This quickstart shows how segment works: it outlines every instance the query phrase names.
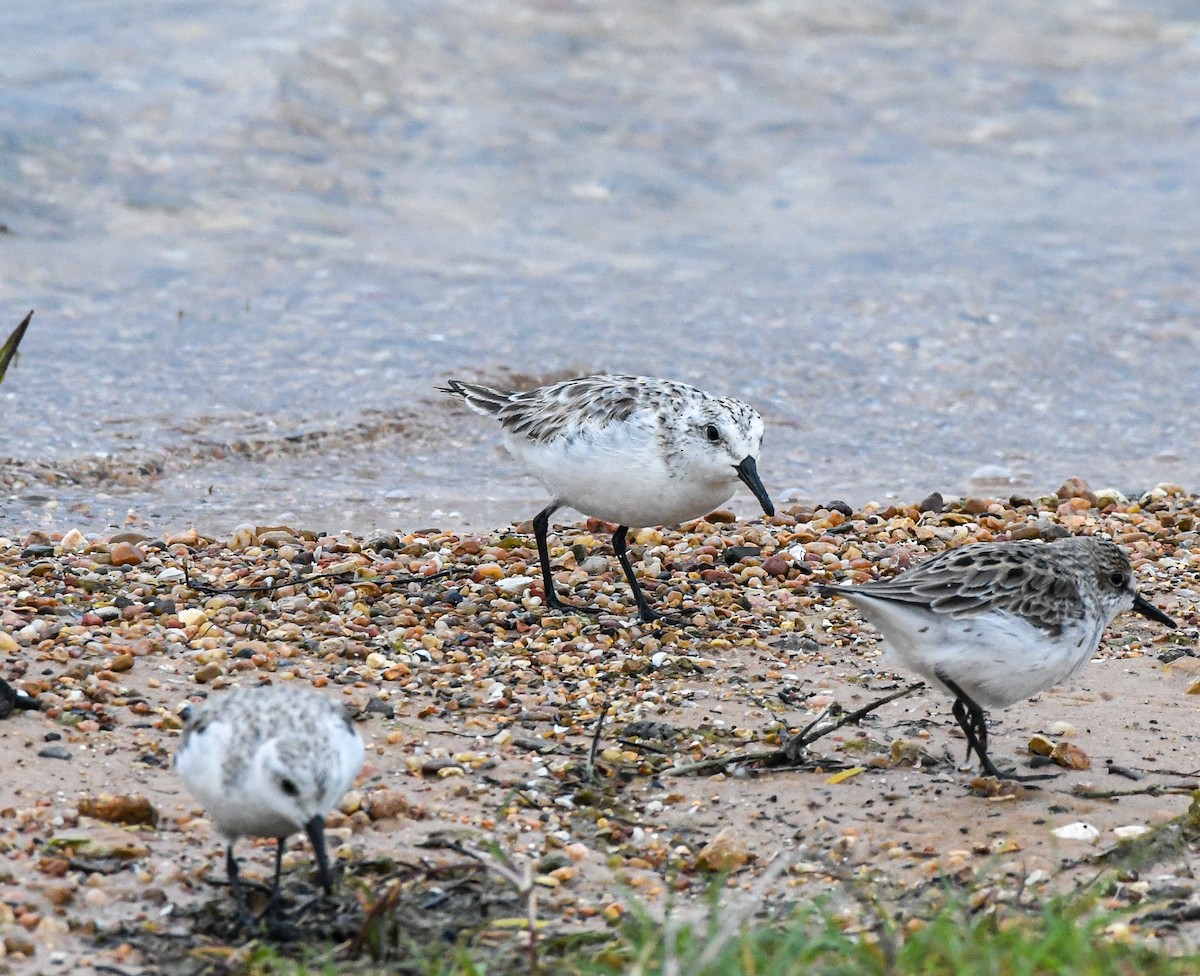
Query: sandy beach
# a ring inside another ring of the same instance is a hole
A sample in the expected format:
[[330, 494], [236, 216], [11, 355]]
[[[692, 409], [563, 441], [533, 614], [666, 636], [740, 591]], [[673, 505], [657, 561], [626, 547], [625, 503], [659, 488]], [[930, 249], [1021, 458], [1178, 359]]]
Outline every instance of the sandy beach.
[[[528, 524], [475, 534], [434, 530], [365, 539], [270, 525], [211, 540], [194, 531], [101, 538], [33, 532], [0, 540], [0, 611], [6, 680], [38, 699], [41, 711], [16, 711], [3, 721], [6, 779], [0, 790], [0, 835], [9, 859], [0, 894], [3, 966], [13, 972], [201, 973], [244, 937], [234, 927], [219, 838], [169, 769], [183, 704], [232, 686], [298, 680], [348, 705], [368, 746], [367, 767], [329, 826], [340, 875], [338, 895], [306, 917], [304, 937], [281, 951], [328, 943], [333, 958], [347, 960], [368, 906], [390, 891], [414, 939], [480, 930], [479, 940], [520, 940], [488, 924], [525, 911], [518, 894], [464, 853], [492, 844], [539, 877], [545, 936], [606, 928], [639, 903], [659, 913], [669, 893], [683, 907], [704, 898], [716, 871], [729, 871], [727, 897], [753, 890], [767, 915], [823, 897], [868, 938], [881, 905], [903, 925], [960, 896], [980, 910], [1073, 892], [1106, 868], [1117, 872], [1103, 902], [1125, 909], [1129, 932], [1167, 947], [1198, 945], [1195, 843], [1162, 844], [1135, 869], [1116, 871], [1131, 843], [1185, 828], [1197, 781], [1198, 497], [1164, 485], [1135, 500], [1093, 495], [1077, 481], [1040, 500], [973, 498], [949, 502], [942, 512], [875, 504], [853, 512], [792, 507], [765, 521], [742, 522], [726, 511], [673, 531], [643, 530], [635, 542], [652, 598], [684, 615], [686, 627], [639, 625], [600, 526], [563, 525], [553, 550], [560, 586], [612, 609], [598, 619], [543, 614]], [[1181, 624], [1175, 632], [1133, 616], [1117, 618], [1081, 680], [990, 716], [997, 763], [1061, 772], [1038, 789], [977, 779], [943, 695], [915, 690], [814, 741], [794, 765], [770, 759], [790, 733], [905, 690], [912, 677], [888, 669], [875, 633], [847, 607], [814, 596], [813, 579], [865, 580], [943, 548], [991, 539], [1057, 536], [1108, 532], [1129, 550], [1142, 591]], [[285, 860], [288, 905], [312, 895], [311, 854], [297, 839]], [[269, 844], [240, 845], [246, 877], [269, 876]], [[1030, 755], [1035, 735], [1048, 740], [1067, 767]], [[762, 892], [755, 883], [781, 857], [788, 867]]]

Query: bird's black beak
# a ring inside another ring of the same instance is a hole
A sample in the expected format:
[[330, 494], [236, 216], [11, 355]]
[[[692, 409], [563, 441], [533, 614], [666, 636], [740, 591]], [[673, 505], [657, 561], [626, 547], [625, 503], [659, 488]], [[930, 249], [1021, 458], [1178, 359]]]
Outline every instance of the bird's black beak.
[[749, 488], [761, 505], [766, 515], [772, 517], [775, 513], [775, 509], [757, 472], [754, 456], [746, 456], [735, 468], [739, 478]]
[[1134, 598], [1133, 610], [1152, 620], [1159, 622], [1173, 629], [1177, 627], [1177, 623], [1167, 614], [1143, 598], [1140, 594], [1136, 594]]
[[327, 896], [332, 894], [332, 879], [325, 842], [324, 833], [325, 821], [320, 815], [316, 815], [305, 824], [305, 831], [312, 845], [317, 860], [319, 880]]

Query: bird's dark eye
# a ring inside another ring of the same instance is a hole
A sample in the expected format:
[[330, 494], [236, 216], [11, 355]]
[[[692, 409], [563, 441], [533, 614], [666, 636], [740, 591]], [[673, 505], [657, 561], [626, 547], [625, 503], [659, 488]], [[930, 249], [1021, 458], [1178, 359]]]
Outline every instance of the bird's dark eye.
[[1110, 574], [1109, 580], [1112, 585], [1116, 587], [1123, 587], [1126, 581], [1124, 574], [1118, 572], [1114, 572]]
[[290, 779], [285, 777], [280, 779], [279, 786], [286, 795], [294, 797], [298, 795], [299, 791], [298, 786]]
[[705, 429], [706, 438], [711, 442], [718, 442], [720, 439], [720, 433], [718, 429], [715, 425], [710, 424]]

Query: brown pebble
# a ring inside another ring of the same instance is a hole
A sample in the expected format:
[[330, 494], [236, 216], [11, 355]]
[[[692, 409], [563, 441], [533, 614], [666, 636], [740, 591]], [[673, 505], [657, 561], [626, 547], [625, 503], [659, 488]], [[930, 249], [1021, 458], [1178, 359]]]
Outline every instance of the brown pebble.
[[108, 822], [132, 825], [157, 825], [158, 814], [146, 797], [139, 795], [116, 796], [109, 794], [102, 794], [97, 797], [84, 796], [79, 801], [78, 810], [81, 815]]
[[1071, 477], [1064, 482], [1055, 493], [1059, 499], [1083, 498], [1092, 503], [1096, 502], [1096, 495], [1092, 493], [1086, 481], [1078, 477]]
[[192, 528], [183, 532], [167, 535], [164, 540], [168, 546], [181, 545], [190, 547], [194, 547], [198, 545], [200, 537], [197, 529]]
[[409, 802], [405, 794], [398, 790], [386, 789], [376, 791], [368, 796], [364, 804], [367, 814], [372, 821], [391, 819], [397, 819], [408, 815], [410, 808]]
[[222, 675], [223, 671], [220, 665], [214, 661], [209, 663], [199, 668], [195, 674], [195, 680], [199, 683], [207, 683]]
[[112, 546], [110, 550], [111, 563], [115, 566], [130, 565], [139, 565], [144, 559], [144, 554], [138, 547], [127, 542], [119, 542]]
[[1054, 748], [1050, 755], [1051, 759], [1060, 766], [1069, 769], [1085, 770], [1091, 768], [1091, 759], [1079, 746], [1066, 742], [1059, 742]]
[[134, 658], [132, 654], [124, 653], [119, 655], [109, 664], [108, 669], [115, 672], [122, 672], [129, 671], [134, 665]]
[[769, 576], [781, 578], [785, 577], [790, 569], [791, 563], [790, 559], [784, 556], [778, 555], [772, 555], [763, 561], [762, 568]]
[[694, 869], [712, 872], [734, 872], [745, 866], [754, 856], [748, 849], [736, 830], [727, 827], [718, 832], [712, 839], [696, 856], [693, 865]]

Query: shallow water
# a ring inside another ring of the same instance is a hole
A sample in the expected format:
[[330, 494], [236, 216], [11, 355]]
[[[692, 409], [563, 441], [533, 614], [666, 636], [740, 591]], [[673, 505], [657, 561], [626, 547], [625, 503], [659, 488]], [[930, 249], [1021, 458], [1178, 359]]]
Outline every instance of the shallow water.
[[1014, 2], [995, 13], [978, 4], [807, 3], [289, 2], [249, 6], [78, 1], [67, 18], [44, 4], [0, 4], [0, 254], [0, 333], [37, 309], [19, 361], [2, 387], [0, 530], [125, 525], [224, 531], [241, 521], [346, 529], [490, 526], [532, 515], [545, 496], [499, 449], [492, 429], [433, 390], [445, 377], [540, 378], [608, 369], [671, 376], [755, 403], [769, 424], [760, 470], [777, 501], [1051, 492], [1069, 474], [1133, 492], [1165, 480], [1200, 488], [1196, 381], [1200, 335], [1200, 14], [1190, 2]]

